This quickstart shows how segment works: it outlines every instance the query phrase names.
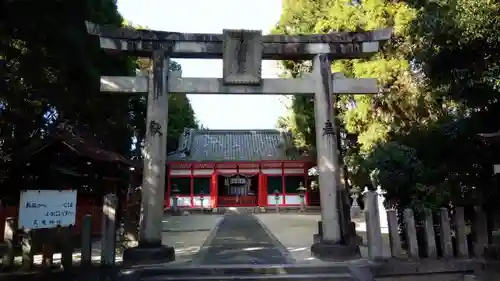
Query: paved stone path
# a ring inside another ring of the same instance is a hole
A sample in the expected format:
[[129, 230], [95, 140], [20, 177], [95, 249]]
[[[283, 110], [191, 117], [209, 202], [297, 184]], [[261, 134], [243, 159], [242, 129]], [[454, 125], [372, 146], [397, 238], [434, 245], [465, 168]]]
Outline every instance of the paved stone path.
[[[319, 214], [308, 213], [304, 214], [290, 213], [267, 213], [265, 214], [255, 214], [258, 218], [286, 248], [290, 253], [292, 258], [299, 264], [322, 264], [324, 262], [313, 257], [310, 251], [310, 247], [313, 242], [313, 234], [317, 233], [317, 222], [322, 219]], [[357, 234], [363, 238], [364, 244], [367, 241], [366, 230], [363, 222], [357, 220], [356, 225]], [[387, 234], [383, 234], [384, 255], [390, 255], [389, 240]], [[368, 258], [367, 247], [361, 245], [360, 249], [362, 258]]]
[[257, 218], [261, 221], [286, 248], [291, 254], [298, 264], [323, 263], [320, 261], [311, 256], [310, 248], [313, 242], [313, 236], [317, 231], [317, 221], [320, 220], [320, 216], [315, 214], [280, 213], [268, 213], [264, 214], [256, 214]]
[[200, 251], [193, 260], [194, 264], [206, 265], [237, 264], [290, 264], [295, 262], [290, 258], [286, 250], [280, 243], [259, 221], [254, 215], [248, 214], [227, 214], [222, 220], [209, 237]]
[[165, 216], [163, 222], [162, 244], [175, 247], [176, 257], [174, 264], [179, 265], [179, 264], [190, 263], [192, 259], [199, 251], [210, 234], [222, 218], [222, 215], [214, 215], [192, 214], [191, 215], [181, 216]]

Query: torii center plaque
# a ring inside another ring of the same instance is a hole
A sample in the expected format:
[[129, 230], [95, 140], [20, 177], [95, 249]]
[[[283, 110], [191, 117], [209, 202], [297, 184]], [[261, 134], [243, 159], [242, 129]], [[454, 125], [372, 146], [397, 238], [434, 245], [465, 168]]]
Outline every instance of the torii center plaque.
[[237, 30], [224, 30], [223, 53], [223, 83], [226, 85], [260, 85], [261, 81], [261, 72], [262, 50], [261, 31]]

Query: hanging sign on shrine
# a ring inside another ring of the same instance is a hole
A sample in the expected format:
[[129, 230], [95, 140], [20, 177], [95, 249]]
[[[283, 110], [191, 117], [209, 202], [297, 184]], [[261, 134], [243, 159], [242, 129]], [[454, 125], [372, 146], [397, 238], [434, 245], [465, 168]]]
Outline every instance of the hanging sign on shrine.
[[236, 175], [238, 176], [226, 177], [225, 178], [224, 182], [225, 186], [238, 185], [244, 185], [248, 183], [249, 179]]
[[235, 175], [233, 176], [229, 176], [224, 178], [224, 184], [229, 195], [238, 196], [242, 196], [253, 195], [252, 185], [251, 178], [239, 175]]

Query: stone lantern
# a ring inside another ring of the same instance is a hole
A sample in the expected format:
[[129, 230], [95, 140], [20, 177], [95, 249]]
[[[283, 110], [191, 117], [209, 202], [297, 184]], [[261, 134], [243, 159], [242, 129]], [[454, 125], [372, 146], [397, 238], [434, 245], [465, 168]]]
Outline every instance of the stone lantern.
[[311, 190], [313, 190], [319, 187], [318, 186], [318, 185], [316, 181], [311, 181], [310, 188], [311, 186]]
[[200, 194], [200, 209], [201, 213], [204, 213], [204, 198], [205, 200], [204, 195], [205, 195], [203, 189], [201, 189]]
[[362, 211], [359, 205], [357, 200], [358, 198], [358, 194], [354, 193], [351, 194], [352, 202], [350, 210], [350, 214], [351, 220], [358, 219], [359, 219], [362, 213]]
[[275, 200], [276, 212], [279, 212], [279, 206], [280, 192], [277, 190], [275, 190], [274, 193]]
[[178, 195], [180, 191], [177, 187], [177, 185], [174, 185], [171, 191], [172, 205], [172, 210], [174, 214], [177, 214], [178, 212]]
[[305, 193], [307, 190], [304, 186], [302, 182], [301, 183], [300, 181], [299, 186], [297, 189], [298, 194], [300, 198], [300, 212], [304, 212], [305, 210]]

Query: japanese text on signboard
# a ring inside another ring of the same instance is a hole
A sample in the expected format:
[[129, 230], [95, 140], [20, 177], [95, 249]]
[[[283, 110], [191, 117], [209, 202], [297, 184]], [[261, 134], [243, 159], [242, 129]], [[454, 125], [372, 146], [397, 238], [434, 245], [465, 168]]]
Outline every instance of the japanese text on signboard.
[[41, 190], [39, 191], [25, 191], [21, 193], [19, 220], [19, 226], [28, 229], [53, 228], [59, 226], [65, 226], [74, 225], [76, 212], [76, 191], [68, 190], [61, 191], [53, 190]]

